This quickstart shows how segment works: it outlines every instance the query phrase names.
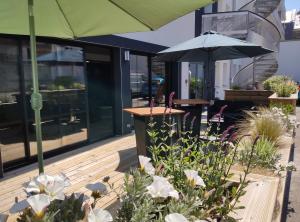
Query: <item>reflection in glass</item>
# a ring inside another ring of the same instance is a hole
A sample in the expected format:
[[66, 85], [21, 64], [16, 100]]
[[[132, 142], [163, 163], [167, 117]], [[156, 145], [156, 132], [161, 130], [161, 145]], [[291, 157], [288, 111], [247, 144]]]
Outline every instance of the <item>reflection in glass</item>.
[[[87, 139], [86, 108], [86, 93], [84, 77], [84, 67], [83, 62], [82, 49], [77, 47], [63, 46], [52, 44], [42, 43], [38, 43], [37, 48], [38, 66], [40, 90], [43, 97], [43, 108], [41, 111], [43, 142], [43, 150], [47, 151], [59, 148], [66, 145], [70, 145]], [[28, 111], [30, 144], [31, 155], [36, 155], [36, 150], [34, 120], [34, 114], [30, 106], [30, 97], [32, 90], [31, 68], [30, 59], [30, 51], [28, 45], [23, 45], [23, 54], [26, 94], [26, 103]]]
[[25, 157], [24, 144], [24, 135], [23, 126], [22, 111], [20, 92], [20, 80], [18, 72], [18, 50], [17, 43], [11, 40], [0, 38], [0, 77], [1, 81], [0, 94], [0, 145], [2, 153], [3, 162], [6, 162], [14, 160]]
[[130, 57], [130, 83], [132, 102], [132, 107], [139, 107], [148, 106], [149, 102], [148, 100], [149, 96], [149, 90], [148, 85], [149, 77], [148, 62], [148, 58], [147, 56], [135, 55], [131, 54]]
[[203, 88], [204, 70], [204, 64], [202, 63], [190, 63], [189, 66], [189, 70], [190, 74], [189, 79], [189, 94], [190, 99], [194, 99], [196, 98], [198, 99], [203, 98]]
[[152, 91], [152, 97], [153, 97], [156, 104], [164, 106], [165, 102], [166, 87], [165, 80], [165, 63], [163, 62], [155, 61], [153, 58], [152, 61], [151, 67], [152, 75], [152, 82], [151, 80], [152, 87], [151, 85]]

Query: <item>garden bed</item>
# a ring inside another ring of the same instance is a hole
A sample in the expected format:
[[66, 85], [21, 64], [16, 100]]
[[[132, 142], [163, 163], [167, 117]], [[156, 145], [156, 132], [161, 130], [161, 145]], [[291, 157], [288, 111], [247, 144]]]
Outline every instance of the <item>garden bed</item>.
[[293, 113], [295, 113], [297, 100], [298, 100], [298, 92], [293, 94], [292, 94], [288, 97], [278, 97], [276, 93], [273, 94], [268, 98], [271, 106], [287, 107]]
[[[242, 222], [251, 221], [277, 222], [281, 221], [282, 210], [284, 203], [284, 194], [286, 183], [287, 177], [287, 172], [283, 171], [280, 176], [275, 174], [271, 171], [265, 169], [259, 168], [254, 168], [248, 176], [249, 185], [246, 188], [246, 194], [242, 196], [237, 206], [244, 206], [244, 209], [240, 209], [233, 213], [231, 216]], [[286, 137], [286, 142], [284, 146], [278, 151], [281, 157], [279, 164], [283, 165], [287, 165], [289, 161], [290, 152], [293, 145], [293, 141], [292, 137]], [[238, 182], [240, 177], [243, 173], [240, 166], [237, 165], [233, 167], [232, 173], [234, 173], [232, 180]]]
[[266, 106], [269, 104], [269, 100], [268, 99], [273, 93], [273, 91], [265, 90], [225, 90], [225, 100], [230, 101], [250, 101], [254, 102], [255, 105], [261, 105]]

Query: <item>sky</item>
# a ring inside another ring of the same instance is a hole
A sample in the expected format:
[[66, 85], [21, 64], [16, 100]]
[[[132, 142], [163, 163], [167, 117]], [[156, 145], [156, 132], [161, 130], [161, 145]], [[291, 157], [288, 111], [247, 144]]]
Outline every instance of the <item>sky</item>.
[[300, 9], [300, 0], [285, 0], [286, 9], [288, 10], [295, 9]]

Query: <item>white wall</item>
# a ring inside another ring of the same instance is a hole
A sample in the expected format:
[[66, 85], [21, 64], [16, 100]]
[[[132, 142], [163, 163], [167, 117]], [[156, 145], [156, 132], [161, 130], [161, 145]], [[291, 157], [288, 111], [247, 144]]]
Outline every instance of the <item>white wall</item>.
[[193, 12], [180, 18], [166, 25], [155, 31], [149, 32], [141, 32], [122, 34], [118, 35], [120, 36], [128, 38], [147, 42], [161, 45], [166, 46], [173, 46], [179, 43], [183, 42], [192, 38], [195, 36], [195, 12]]
[[278, 61], [279, 63], [279, 68], [277, 72], [277, 74], [287, 75], [294, 79], [295, 81], [299, 81], [300, 83], [300, 40], [296, 41], [284, 41], [280, 43], [280, 48]]
[[190, 78], [189, 71], [189, 63], [187, 62], [182, 62], [181, 65], [181, 99], [188, 99], [189, 97], [189, 76]]

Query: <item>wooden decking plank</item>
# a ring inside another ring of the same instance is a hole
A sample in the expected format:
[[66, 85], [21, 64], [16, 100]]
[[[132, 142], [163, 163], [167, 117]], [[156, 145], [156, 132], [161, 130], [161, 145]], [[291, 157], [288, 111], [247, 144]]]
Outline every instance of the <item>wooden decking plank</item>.
[[[69, 152], [57, 157], [51, 158], [45, 161], [45, 169], [46, 173], [53, 175], [63, 171], [71, 180], [71, 187], [66, 189], [66, 193], [78, 192], [79, 191], [86, 193], [91, 192], [84, 187], [88, 183], [93, 183], [102, 180], [106, 175], [110, 176], [110, 181], [115, 184], [115, 189], [121, 188], [123, 185], [123, 181], [125, 173], [129, 168], [137, 165], [137, 160], [135, 146], [135, 139], [133, 134], [129, 136], [116, 138], [103, 142], [91, 145], [75, 150]], [[14, 202], [15, 196], [18, 196], [20, 200], [26, 197], [25, 193], [23, 191], [23, 184], [27, 182], [38, 173], [36, 164], [31, 165], [5, 174], [5, 178], [0, 180], [0, 213], [6, 213]], [[106, 197], [101, 199], [99, 203], [102, 206], [107, 206], [116, 200], [116, 196], [113, 191]]]

